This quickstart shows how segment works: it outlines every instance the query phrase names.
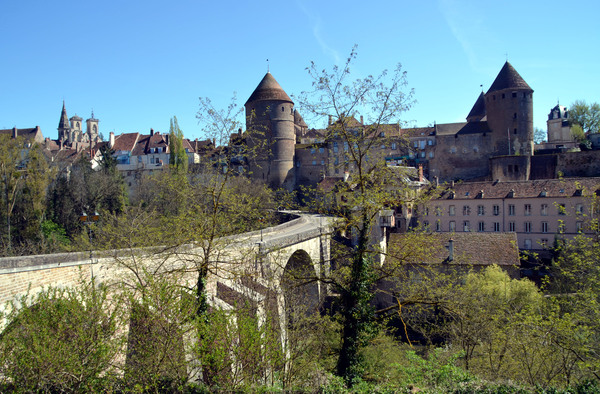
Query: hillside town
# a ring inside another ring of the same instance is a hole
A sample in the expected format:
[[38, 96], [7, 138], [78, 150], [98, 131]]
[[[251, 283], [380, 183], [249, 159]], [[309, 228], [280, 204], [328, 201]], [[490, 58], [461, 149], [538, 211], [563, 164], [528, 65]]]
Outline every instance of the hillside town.
[[[406, 97], [393, 95], [401, 84], [374, 94], [374, 113], [346, 112], [343, 105], [330, 114], [314, 106], [312, 113], [328, 117], [325, 128], [312, 128], [300, 112], [312, 109], [294, 102], [271, 73], [267, 72], [244, 104], [245, 127], [221, 129], [224, 138], [187, 139], [174, 117], [169, 131], [109, 132], [104, 140], [100, 119], [92, 112], [88, 119], [69, 114], [63, 100], [55, 140], [36, 126], [2, 130], [2, 256], [0, 268], [0, 349], [8, 356], [0, 359], [0, 387], [16, 391], [71, 390], [77, 379], [41, 380], [39, 368], [20, 367], [31, 358], [30, 334], [40, 328], [42, 338], [79, 356], [82, 345], [96, 364], [87, 384], [74, 392], [105, 390], [182, 392], [255, 391], [268, 387], [286, 392], [328, 392], [336, 384], [349, 390], [362, 384], [367, 391], [388, 387], [390, 392], [418, 392], [412, 381], [435, 392], [474, 392], [476, 385], [498, 384], [509, 389], [551, 387], [567, 388], [599, 379], [596, 254], [600, 187], [600, 130], [586, 130], [563, 104], [549, 105], [545, 136], [533, 129], [533, 89], [507, 60], [487, 90], [477, 95], [463, 122], [408, 127], [399, 120]], [[415, 381], [416, 358], [427, 368], [450, 370], [442, 385], [428, 378]], [[79, 368], [79, 361], [70, 359], [47, 369]], [[381, 378], [382, 364], [396, 368], [394, 377]], [[380, 97], [397, 97], [392, 106]], [[54, 354], [63, 350], [47, 345]]]

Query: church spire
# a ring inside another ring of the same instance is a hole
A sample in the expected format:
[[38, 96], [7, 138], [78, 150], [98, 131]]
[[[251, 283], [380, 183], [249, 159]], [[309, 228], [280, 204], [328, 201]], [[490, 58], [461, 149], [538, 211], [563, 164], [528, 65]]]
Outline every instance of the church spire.
[[67, 114], [66, 109], [65, 102], [63, 99], [63, 104], [60, 118], [58, 128], [58, 134], [59, 140], [61, 140], [65, 141], [69, 140], [70, 128], [69, 120]]

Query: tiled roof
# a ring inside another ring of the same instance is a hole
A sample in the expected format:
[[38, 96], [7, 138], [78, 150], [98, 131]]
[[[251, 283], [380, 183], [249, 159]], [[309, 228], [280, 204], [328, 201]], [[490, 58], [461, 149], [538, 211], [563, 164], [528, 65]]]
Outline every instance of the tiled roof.
[[414, 128], [404, 128], [400, 129], [399, 133], [401, 136], [410, 137], [418, 137], [431, 136], [435, 135], [435, 128], [433, 127], [416, 127]]
[[588, 178], [576, 178], [548, 179], [524, 181], [493, 182], [489, 181], [485, 182], [465, 182], [457, 183], [453, 186], [443, 186], [439, 199], [448, 199], [452, 197], [457, 200], [506, 198], [514, 191], [513, 198], [535, 198], [544, 196], [549, 198], [566, 197], [577, 195], [579, 189], [584, 196], [594, 195], [600, 186], [600, 178], [596, 177]]
[[436, 131], [436, 135], [440, 136], [447, 135], [456, 135], [477, 134], [489, 132], [490, 130], [487, 122], [479, 121], [481, 122], [468, 122], [441, 124], [437, 124], [435, 127]]
[[247, 101], [245, 105], [249, 103], [254, 101], [271, 100], [275, 100], [286, 101], [292, 103], [294, 102], [290, 98], [271, 74], [268, 71], [257, 87], [251, 95]]
[[139, 133], [126, 133], [115, 136], [115, 140], [114, 145], [112, 149], [115, 151], [127, 151], [131, 152], [134, 148], [137, 141], [140, 135]]
[[510, 63], [507, 61], [492, 84], [490, 88], [487, 93], [488, 93], [505, 89], [524, 89], [528, 90], [533, 91], [531, 88], [523, 79]]
[[[390, 254], [409, 263], [416, 264], [422, 263], [429, 264], [441, 264], [445, 263], [453, 265], [466, 264], [483, 266], [495, 264], [503, 266], [519, 265], [519, 253], [516, 233], [433, 233], [416, 235], [412, 233], [405, 234], [397, 233], [390, 234], [389, 249]], [[453, 240], [454, 258], [449, 262], [449, 242], [451, 238]], [[420, 247], [415, 249], [415, 242], [419, 243]]]
[[302, 127], [308, 127], [303, 118], [297, 110], [294, 110], [294, 123]]
[[485, 100], [483, 92], [481, 92], [478, 98], [472, 108], [467, 117], [467, 121], [478, 121], [482, 119], [486, 114]]

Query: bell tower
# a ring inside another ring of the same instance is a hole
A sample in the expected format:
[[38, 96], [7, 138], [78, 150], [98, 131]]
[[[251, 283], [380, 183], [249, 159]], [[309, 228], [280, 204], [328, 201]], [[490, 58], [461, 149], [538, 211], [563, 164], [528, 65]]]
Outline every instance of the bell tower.
[[91, 117], [86, 120], [86, 133], [90, 143], [98, 139], [99, 131], [98, 126], [99, 120], [94, 117], [94, 113], [92, 109]]

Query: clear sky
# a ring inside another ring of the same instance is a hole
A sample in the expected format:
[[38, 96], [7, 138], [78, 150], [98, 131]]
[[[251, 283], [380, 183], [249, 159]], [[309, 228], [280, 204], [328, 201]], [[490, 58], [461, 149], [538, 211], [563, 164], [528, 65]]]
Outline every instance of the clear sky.
[[210, 97], [219, 108], [227, 105], [235, 91], [242, 106], [266, 72], [268, 58], [271, 72], [290, 96], [311, 88], [306, 68], [313, 60], [321, 69], [344, 61], [353, 45], [358, 44], [357, 76], [376, 74], [401, 62], [408, 75], [409, 87], [415, 90], [416, 105], [402, 117], [416, 126], [463, 121], [480, 93], [487, 90], [507, 59], [534, 90], [534, 127], [546, 128], [547, 113], [558, 102], [567, 106], [578, 98], [600, 103], [600, 2], [596, 0], [573, 1], [537, 0], [326, 1], [306, 0], [253, 1], [155, 0], [96, 1], [0, 0], [0, 128], [28, 128], [39, 124], [45, 137], [56, 139], [62, 101], [66, 102], [68, 116], [90, 117], [92, 108], [106, 139], [109, 133], [168, 131], [170, 118], [176, 115], [186, 138], [204, 137], [196, 119], [199, 97]]

